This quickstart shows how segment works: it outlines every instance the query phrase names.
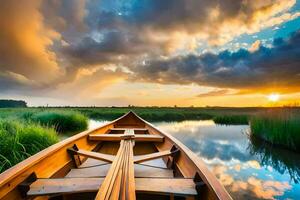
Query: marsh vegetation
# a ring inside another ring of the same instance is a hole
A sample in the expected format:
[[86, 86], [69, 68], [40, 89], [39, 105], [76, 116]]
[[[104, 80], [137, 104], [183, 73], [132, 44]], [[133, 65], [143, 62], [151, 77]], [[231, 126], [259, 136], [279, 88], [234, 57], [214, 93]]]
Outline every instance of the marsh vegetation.
[[30, 156], [59, 141], [59, 134], [73, 134], [85, 130], [88, 125], [88, 119], [81, 113], [74, 111], [55, 110], [33, 109], [0, 109], [0, 136], [1, 140], [0, 145], [0, 172], [5, 170], [20, 162]]
[[56, 131], [52, 128], [48, 127], [44, 127], [40, 125], [33, 123], [23, 123], [19, 121], [5, 120], [0, 120], [0, 136], [1, 140], [0, 145], [0, 172], [11, 167], [30, 156], [55, 143], [59, 141]]
[[259, 138], [270, 143], [270, 144], [279, 146], [290, 149], [295, 151], [300, 152], [300, 113], [294, 110], [289, 108], [284, 108], [286, 109], [274, 110], [271, 109], [265, 112], [258, 115], [253, 116], [250, 123], [251, 131], [252, 136]]
[[[31, 155], [41, 150], [58, 141], [59, 135], [69, 136], [84, 130], [88, 128], [88, 119], [103, 120], [113, 120], [132, 110], [143, 118], [148, 121], [155, 122], [167, 121], [201, 120], [212, 119], [216, 124], [227, 125], [250, 125], [252, 136], [268, 142], [274, 145], [278, 145], [299, 152], [300, 144], [300, 108], [206, 108], [198, 108], [188, 107], [184, 108], [170, 107], [110, 107], [64, 107], [62, 108], [4, 108], [0, 109], [0, 117], [1, 123], [0, 132], [2, 140], [0, 150], [0, 170], [2, 171], [19, 162]], [[12, 154], [9, 154], [9, 147], [12, 146]], [[30, 145], [27, 141], [37, 141]]]

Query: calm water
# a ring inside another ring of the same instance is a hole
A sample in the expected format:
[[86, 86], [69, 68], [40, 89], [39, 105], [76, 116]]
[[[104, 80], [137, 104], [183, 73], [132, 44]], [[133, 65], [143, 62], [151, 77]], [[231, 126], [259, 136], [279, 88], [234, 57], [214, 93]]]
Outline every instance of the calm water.
[[[300, 199], [300, 155], [289, 151], [283, 150], [273, 149], [269, 146], [258, 141], [253, 141], [248, 138], [249, 127], [237, 125], [224, 126], [214, 124], [212, 120], [202, 120], [198, 121], [166, 122], [153, 123], [162, 130], [173, 135], [177, 138], [203, 159], [203, 160], [220, 181], [227, 189], [234, 199]], [[96, 127], [104, 123], [91, 120], [90, 127]]]

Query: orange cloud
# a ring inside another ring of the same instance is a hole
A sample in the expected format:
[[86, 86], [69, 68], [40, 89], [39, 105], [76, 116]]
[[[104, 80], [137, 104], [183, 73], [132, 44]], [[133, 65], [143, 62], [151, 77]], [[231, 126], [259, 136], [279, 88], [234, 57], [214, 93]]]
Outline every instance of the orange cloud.
[[41, 1], [30, 1], [30, 2], [23, 0], [11, 0], [1, 2], [0, 11], [0, 58], [1, 61], [0, 66], [1, 71], [6, 71], [26, 77], [26, 78], [38, 81], [45, 82], [52, 80], [61, 73], [56, 61], [57, 58], [55, 53], [49, 50], [48, 47], [53, 44], [53, 41], [60, 38], [60, 34], [54, 30], [47, 27], [43, 24], [43, 17], [39, 11]]

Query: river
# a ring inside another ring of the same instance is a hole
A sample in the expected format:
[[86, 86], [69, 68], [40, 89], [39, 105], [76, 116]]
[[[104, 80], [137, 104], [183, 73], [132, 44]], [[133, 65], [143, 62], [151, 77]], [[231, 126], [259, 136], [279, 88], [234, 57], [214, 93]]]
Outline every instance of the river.
[[[300, 155], [290, 151], [274, 148], [267, 144], [249, 138], [249, 126], [245, 125], [217, 125], [211, 120], [199, 120], [195, 121], [169, 122], [157, 122], [153, 124], [162, 130], [174, 136], [182, 142], [200, 157], [217, 177], [234, 199], [300, 199]], [[90, 129], [106, 123], [104, 121], [100, 121], [90, 120]]]

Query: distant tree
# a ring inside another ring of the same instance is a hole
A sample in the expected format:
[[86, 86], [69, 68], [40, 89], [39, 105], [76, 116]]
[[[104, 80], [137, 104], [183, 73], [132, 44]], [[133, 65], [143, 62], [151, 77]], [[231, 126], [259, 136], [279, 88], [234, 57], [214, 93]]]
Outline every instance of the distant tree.
[[27, 107], [27, 103], [25, 101], [21, 100], [1, 100], [0, 98], [0, 108], [4, 108], [19, 107]]

